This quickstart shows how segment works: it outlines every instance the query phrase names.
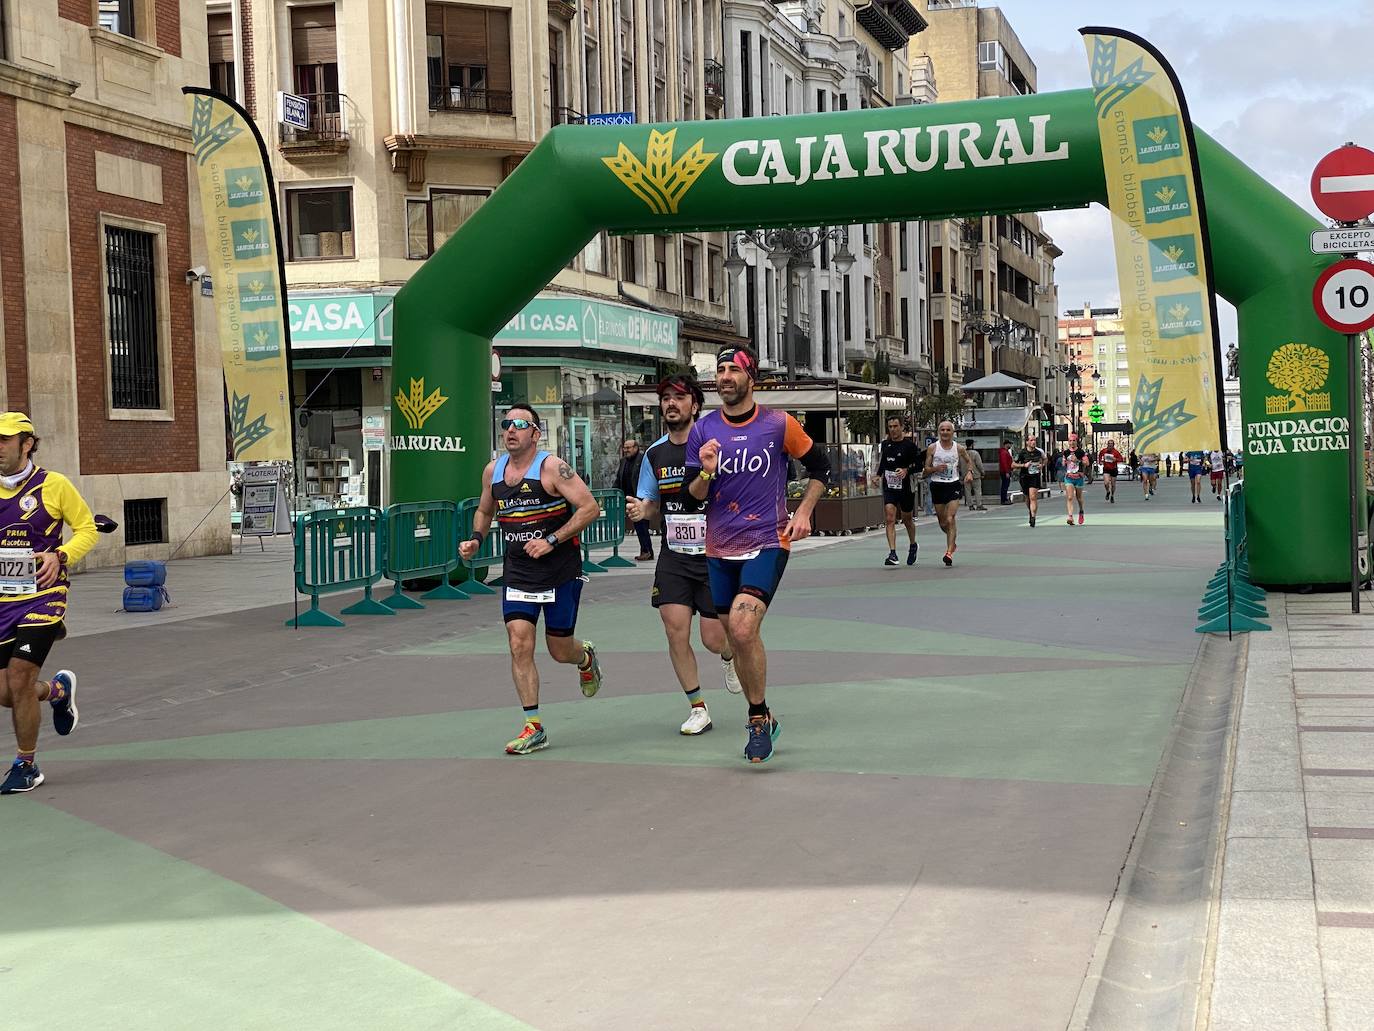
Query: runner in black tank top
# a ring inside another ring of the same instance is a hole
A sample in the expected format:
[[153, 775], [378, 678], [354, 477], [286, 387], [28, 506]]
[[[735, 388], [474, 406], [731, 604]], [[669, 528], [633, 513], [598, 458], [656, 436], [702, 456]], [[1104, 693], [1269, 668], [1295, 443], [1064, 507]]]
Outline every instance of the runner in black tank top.
[[476, 556], [495, 517], [505, 546], [503, 608], [512, 658], [512, 673], [523, 710], [524, 726], [520, 734], [506, 745], [507, 754], [525, 755], [549, 744], [539, 711], [539, 677], [534, 662], [535, 626], [543, 613], [547, 653], [558, 662], [578, 665], [583, 694], [591, 698], [601, 685], [601, 670], [593, 644], [573, 638], [582, 585], [579, 534], [599, 516], [599, 506], [584, 482], [565, 462], [538, 449], [541, 432], [539, 416], [524, 403], [511, 405], [500, 425], [507, 454], [487, 465], [472, 537], [460, 544], [460, 553], [465, 560]]

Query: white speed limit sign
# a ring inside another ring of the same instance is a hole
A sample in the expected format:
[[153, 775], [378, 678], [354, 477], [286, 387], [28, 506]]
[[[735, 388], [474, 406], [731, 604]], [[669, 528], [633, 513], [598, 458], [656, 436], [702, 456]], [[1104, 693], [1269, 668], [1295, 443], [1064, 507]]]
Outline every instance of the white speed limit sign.
[[1354, 259], [1346, 259], [1332, 265], [1319, 276], [1313, 291], [1313, 301], [1316, 312], [1324, 323], [1338, 332], [1346, 334], [1357, 334], [1374, 327], [1374, 264]]

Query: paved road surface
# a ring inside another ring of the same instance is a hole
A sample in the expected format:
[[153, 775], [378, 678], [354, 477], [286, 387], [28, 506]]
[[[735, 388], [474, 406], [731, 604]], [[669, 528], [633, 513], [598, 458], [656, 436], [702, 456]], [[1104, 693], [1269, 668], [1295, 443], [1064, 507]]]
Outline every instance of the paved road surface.
[[1066, 527], [1058, 498], [1031, 531], [1020, 507], [966, 516], [955, 568], [942, 568], [936, 529], [922, 526], [923, 552], [916, 569], [881, 567], [886, 545], [873, 533], [796, 556], [766, 626], [773, 707], [786, 726], [774, 763], [757, 769], [742, 762], [744, 703], [722, 692], [713, 661], [701, 651], [715, 731], [691, 740], [676, 733], [684, 712], [643, 574], [593, 579], [579, 629], [600, 645], [608, 679], [600, 697], [582, 700], [573, 673], [541, 661], [549, 750], [522, 760], [500, 754], [519, 722], [497, 603], [487, 598], [385, 619], [352, 619], [347, 631], [282, 629], [286, 608], [257, 609], [69, 639], [55, 656], [82, 673], [82, 730], [61, 745], [49, 734], [39, 757], [49, 782], [29, 797], [0, 799], [0, 864], [31, 872], [0, 910], [0, 994], [12, 1025], [91, 1031], [139, 1022], [162, 1028], [801, 1028], [1060, 1029], [1066, 1025], [1198, 646], [1192, 613], [1221, 552], [1219, 504], [1186, 505], [1184, 481], [1173, 479], [1147, 504], [1129, 482], [1109, 509], [1092, 487], [1087, 525]]

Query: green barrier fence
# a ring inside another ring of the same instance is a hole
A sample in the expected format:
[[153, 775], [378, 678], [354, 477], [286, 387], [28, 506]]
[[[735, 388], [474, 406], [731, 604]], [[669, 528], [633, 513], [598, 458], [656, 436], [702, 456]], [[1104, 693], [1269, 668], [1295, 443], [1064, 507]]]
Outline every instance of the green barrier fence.
[[363, 588], [364, 598], [341, 611], [345, 615], [395, 615], [393, 611], [372, 597], [372, 586], [382, 578], [385, 567], [385, 527], [381, 510], [370, 507], [354, 507], [318, 511], [297, 516], [294, 526], [294, 566], [297, 592], [311, 597], [310, 609], [285, 623], [289, 626], [302, 627], [343, 626], [343, 621], [319, 609], [319, 599], [322, 594]]
[[[618, 551], [626, 533], [625, 494], [617, 489], [598, 489], [591, 492], [600, 509], [600, 516], [580, 535], [583, 552], [583, 574], [607, 572], [610, 567], [633, 567], [634, 563], [619, 556]], [[612, 555], [597, 563], [590, 559], [590, 548], [612, 545]]]
[[[504, 536], [494, 525], [471, 560], [461, 560], [462, 565], [469, 570], [469, 578], [456, 588], [466, 597], [482, 594], [487, 595], [496, 594], [495, 590], [475, 577], [476, 570], [502, 566], [504, 558]], [[469, 539], [474, 531], [474, 522], [479, 502], [479, 498], [468, 498], [459, 502], [457, 508], [458, 538], [459, 542]], [[500, 583], [499, 577], [491, 582]]]
[[1248, 542], [1244, 486], [1242, 481], [1231, 486], [1226, 501], [1225, 558], [1207, 587], [1198, 615], [1203, 621], [1195, 630], [1200, 633], [1241, 632], [1270, 630], [1270, 626], [1259, 619], [1268, 618], [1264, 591], [1250, 582]]
[[467, 596], [449, 582], [448, 576], [459, 564], [457, 503], [451, 500], [393, 504], [385, 511], [385, 576], [394, 582], [394, 593], [381, 601], [391, 609], [422, 609], [425, 605], [403, 593], [402, 582], [423, 577], [441, 577], [440, 585], [422, 595], [425, 600], [465, 600]]

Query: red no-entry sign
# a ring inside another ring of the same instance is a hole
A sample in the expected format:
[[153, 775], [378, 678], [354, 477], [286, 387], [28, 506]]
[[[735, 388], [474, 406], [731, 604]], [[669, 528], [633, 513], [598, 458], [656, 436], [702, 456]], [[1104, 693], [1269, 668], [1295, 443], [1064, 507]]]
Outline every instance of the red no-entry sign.
[[1354, 259], [1348, 259], [1333, 264], [1319, 276], [1313, 291], [1313, 301], [1317, 314], [1325, 324], [1340, 333], [1357, 334], [1374, 327], [1374, 264]]
[[1311, 194], [1318, 208], [1330, 218], [1345, 222], [1354, 222], [1374, 213], [1374, 153], [1362, 147], [1347, 145], [1329, 153], [1318, 162], [1311, 179]]

